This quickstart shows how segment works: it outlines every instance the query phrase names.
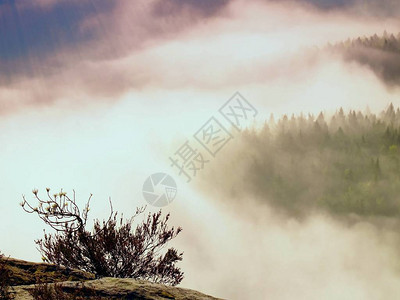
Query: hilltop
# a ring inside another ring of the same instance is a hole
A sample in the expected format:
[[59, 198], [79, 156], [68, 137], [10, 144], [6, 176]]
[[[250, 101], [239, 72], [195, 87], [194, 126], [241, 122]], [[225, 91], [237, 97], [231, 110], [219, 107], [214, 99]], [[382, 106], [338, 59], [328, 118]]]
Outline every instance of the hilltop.
[[193, 290], [152, 283], [148, 281], [126, 278], [107, 278], [95, 279], [93, 274], [76, 270], [66, 268], [50, 264], [29, 262], [21, 260], [9, 258], [7, 260], [7, 267], [12, 271], [11, 280], [11, 291], [15, 298], [21, 300], [32, 300], [34, 299], [29, 292], [35, 289], [35, 284], [39, 282], [43, 284], [48, 283], [47, 287], [54, 288], [54, 286], [59, 287], [67, 294], [73, 295], [78, 292], [86, 299], [99, 299], [98, 297], [105, 299], [131, 299], [156, 300], [171, 299], [182, 300], [186, 299], [197, 300], [207, 300], [218, 299]]

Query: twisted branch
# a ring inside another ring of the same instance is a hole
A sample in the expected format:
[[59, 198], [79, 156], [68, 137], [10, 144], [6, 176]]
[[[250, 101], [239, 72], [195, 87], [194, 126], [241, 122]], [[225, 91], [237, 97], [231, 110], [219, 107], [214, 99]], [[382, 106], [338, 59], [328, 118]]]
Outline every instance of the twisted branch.
[[[87, 225], [88, 213], [90, 209], [90, 204], [93, 194], [90, 195], [83, 211], [81, 212], [76, 202], [76, 194], [74, 189], [72, 199], [62, 190], [58, 193], [51, 195], [49, 188], [46, 188], [47, 196], [47, 200], [41, 199], [38, 195], [38, 190], [36, 189], [32, 191], [35, 197], [38, 202], [38, 206], [33, 206], [27, 201], [25, 195], [22, 196], [23, 200], [20, 204], [25, 212], [33, 214], [35, 213], [48, 225], [58, 232], [64, 232], [67, 227], [72, 231], [83, 231]], [[107, 224], [111, 221], [114, 214], [111, 198], [109, 198], [110, 208], [110, 215], [106, 223]]]

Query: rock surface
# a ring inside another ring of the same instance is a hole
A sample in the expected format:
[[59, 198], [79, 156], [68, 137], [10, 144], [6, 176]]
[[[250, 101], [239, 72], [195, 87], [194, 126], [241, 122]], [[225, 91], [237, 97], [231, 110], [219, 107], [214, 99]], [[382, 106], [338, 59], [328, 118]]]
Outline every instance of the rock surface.
[[[8, 267], [12, 272], [11, 283], [11, 291], [16, 300], [32, 300], [34, 299], [29, 292], [34, 289], [37, 282], [48, 283], [48, 287], [54, 288], [56, 284], [62, 291], [72, 295], [78, 292], [83, 295], [85, 299], [98, 299], [98, 297], [105, 299], [147, 300], [165, 300], [169, 299], [180, 300], [218, 300], [218, 299], [193, 290], [162, 285], [140, 280], [120, 278], [104, 278], [95, 280], [93, 274], [77, 270], [73, 270], [49, 264], [28, 262], [26, 261], [8, 258], [6, 259]], [[90, 296], [96, 295], [97, 297], [91, 298]]]
[[11, 285], [28, 285], [33, 284], [37, 282], [50, 282], [73, 281], [91, 280], [95, 278], [93, 274], [77, 270], [73, 270], [58, 266], [49, 264], [41, 263], [36, 263], [19, 260], [11, 258], [3, 258], [6, 262], [8, 267], [12, 272]]
[[[152, 283], [145, 281], [130, 279], [108, 278], [103, 278], [97, 280], [87, 281], [83, 284], [85, 288], [89, 288], [96, 293], [97, 296], [105, 297], [107, 299], [146, 300], [199, 300], [218, 300], [218, 299], [193, 290], [167, 286], [159, 284]], [[33, 289], [35, 285], [30, 285], [28, 286], [17, 286], [13, 287], [16, 298], [22, 300], [33, 300], [33, 297], [29, 294], [29, 290]], [[71, 293], [82, 288], [82, 283], [68, 281], [61, 283], [63, 290], [67, 291]]]

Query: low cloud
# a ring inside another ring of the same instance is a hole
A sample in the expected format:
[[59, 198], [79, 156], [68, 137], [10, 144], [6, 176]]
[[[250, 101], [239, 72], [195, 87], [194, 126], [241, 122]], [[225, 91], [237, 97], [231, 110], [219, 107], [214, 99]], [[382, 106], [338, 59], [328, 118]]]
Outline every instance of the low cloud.
[[[314, 7], [320, 11], [335, 12], [342, 12], [351, 14], [357, 16], [364, 16], [382, 18], [392, 17], [394, 18], [400, 16], [400, 5], [398, 1], [394, 0], [326, 0], [306, 0], [294, 1], [288, 0], [287, 3], [293, 3], [298, 2]], [[273, 2], [278, 0], [260, 0], [263, 1], [271, 1]]]
[[[238, 0], [210, 5], [201, 2], [158, 1], [154, 0], [143, 2], [116, 2], [111, 7], [101, 3], [89, 9], [88, 2], [55, 3], [43, 1], [44, 8], [29, 6], [20, 8], [18, 12], [24, 15], [33, 13], [30, 32], [53, 22], [58, 22], [53, 35], [47, 35], [48, 43], [40, 38], [19, 52], [11, 51], [16, 40], [6, 33], [11, 40], [3, 45], [6, 50], [3, 55], [9, 54], [16, 57], [1, 60], [0, 82], [3, 89], [0, 93], [10, 96], [3, 105], [3, 113], [14, 105], [18, 107], [56, 103], [69, 98], [72, 105], [96, 101], [115, 103], [119, 97], [133, 90], [178, 89], [210, 90], [221, 89], [233, 89], [254, 84], [266, 84], [299, 76], [307, 70], [307, 65], [315, 65], [319, 58], [313, 58], [313, 51], [304, 51], [304, 47], [320, 46], [345, 39], [349, 36], [369, 35], [375, 32], [391, 31], [399, 25], [394, 19], [383, 24], [379, 21], [352, 18], [339, 12], [327, 15], [297, 5], [255, 1], [251, 2]], [[87, 9], [64, 24], [61, 20], [45, 18], [50, 13], [57, 15], [65, 10], [67, 14], [74, 14], [81, 5]], [[172, 15], [164, 13], [169, 9], [173, 11]], [[46, 36], [47, 28], [40, 36]], [[7, 9], [12, 10], [13, 6], [9, 4]], [[18, 28], [14, 29], [16, 37]], [[43, 46], [47, 49], [39, 51]]]
[[[325, 110], [333, 112], [340, 106], [355, 109], [379, 109], [391, 102], [399, 102], [397, 89], [388, 90], [370, 66], [343, 60], [319, 50], [327, 44], [384, 31], [395, 32], [400, 24], [396, 19], [371, 18], [372, 9], [368, 8], [367, 13], [357, 13], [353, 2], [346, 4], [340, 1], [334, 6], [281, 1], [153, 1], [116, 1], [111, 7], [101, 6], [89, 13], [72, 18], [74, 22], [60, 27], [52, 42], [31, 44], [37, 55], [28, 55], [23, 59], [5, 59], [1, 60], [0, 114], [8, 114], [7, 118], [2, 118], [3, 164], [3, 185], [1, 199], [19, 199], [19, 193], [50, 183], [72, 188], [76, 186], [88, 193], [94, 188], [97, 195], [111, 195], [128, 213], [141, 199], [142, 180], [152, 170], [158, 171], [159, 150], [205, 120], [215, 112], [216, 104], [239, 90], [260, 111], [260, 124], [273, 112], [277, 115]], [[183, 226], [184, 232], [176, 241], [185, 253], [183, 269], [186, 273], [185, 286], [230, 299], [294, 299], [365, 299], [390, 298], [399, 294], [398, 249], [399, 238], [392, 220], [366, 221], [362, 219], [343, 222], [331, 216], [313, 212], [303, 219], [281, 214], [273, 207], [242, 191], [239, 197], [230, 193], [243, 187], [243, 181], [251, 180], [236, 170], [246, 171], [249, 156], [240, 161], [229, 160], [233, 151], [245, 146], [235, 140], [221, 161], [214, 161], [221, 172], [228, 174], [221, 193], [216, 192], [218, 180], [208, 182], [195, 191], [197, 198], [185, 194], [170, 207], [174, 222]], [[43, 11], [32, 19], [42, 23], [31, 28], [31, 32], [45, 21], [46, 11], [60, 12], [56, 1], [42, 0], [40, 4]], [[40, 231], [41, 222], [26, 235], [25, 225], [32, 219], [24, 219], [18, 229], [22, 234], [18, 244], [30, 243]], [[11, 222], [18, 208], [7, 204], [4, 208]], [[29, 251], [22, 246], [14, 251], [32, 258], [33, 246]], [[375, 58], [367, 54], [377, 65], [390, 64], [390, 60]], [[7, 251], [12, 255], [14, 245], [8, 235]], [[70, 3], [68, 15], [75, 11], [76, 1]], [[163, 162], [169, 167], [168, 153], [162, 153]], [[5, 54], [17, 56], [27, 54], [19, 51]], [[55, 176], [55, 165], [59, 166], [60, 173]], [[390, 13], [387, 5], [381, 13]], [[15, 38], [8, 37], [10, 46]], [[41, 50], [46, 45], [54, 46]]]
[[216, 15], [221, 12], [224, 8], [231, 1], [227, 0], [220, 0], [216, 1], [212, 0], [205, 0], [201, 1], [191, 0], [168, 0], [164, 1], [159, 1], [155, 3], [152, 11], [156, 17], [165, 16], [173, 17], [181, 14], [186, 10], [195, 15], [199, 15], [202, 17], [211, 17]]

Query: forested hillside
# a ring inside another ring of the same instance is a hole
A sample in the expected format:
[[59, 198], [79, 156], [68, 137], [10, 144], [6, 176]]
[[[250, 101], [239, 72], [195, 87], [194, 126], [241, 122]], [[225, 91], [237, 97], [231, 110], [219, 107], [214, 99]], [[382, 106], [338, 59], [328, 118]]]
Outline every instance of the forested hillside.
[[333, 45], [329, 44], [328, 47], [328, 51], [342, 55], [346, 61], [353, 61], [369, 67], [377, 76], [390, 86], [398, 86], [400, 83], [400, 33], [395, 36], [394, 34], [389, 34], [385, 31], [383, 35], [379, 36], [376, 34], [370, 37], [359, 37], [354, 39], [350, 39]]
[[[267, 201], [275, 207], [296, 215], [303, 215], [315, 209], [342, 215], [352, 213], [361, 215], [391, 216], [396, 217], [400, 216], [400, 110], [390, 105], [387, 110], [378, 115], [353, 111], [346, 113], [341, 109], [328, 119], [322, 112], [317, 116], [285, 116], [276, 122], [272, 118], [260, 132], [248, 131], [236, 139], [237, 147], [231, 147], [207, 173], [215, 183], [216, 189], [229, 190], [233, 198], [244, 195], [254, 196], [261, 201]], [[234, 176], [230, 176], [225, 170], [232, 164], [237, 166]], [[239, 183], [238, 178], [247, 178]]]
[[360, 37], [353, 39], [347, 39], [346, 41], [338, 43], [334, 45], [329, 45], [329, 47], [333, 47], [345, 49], [357, 48], [359, 47], [372, 48], [386, 51], [390, 51], [400, 53], [400, 32], [396, 36], [393, 34], [389, 34], [385, 31], [382, 36], [375, 35], [368, 37]]

